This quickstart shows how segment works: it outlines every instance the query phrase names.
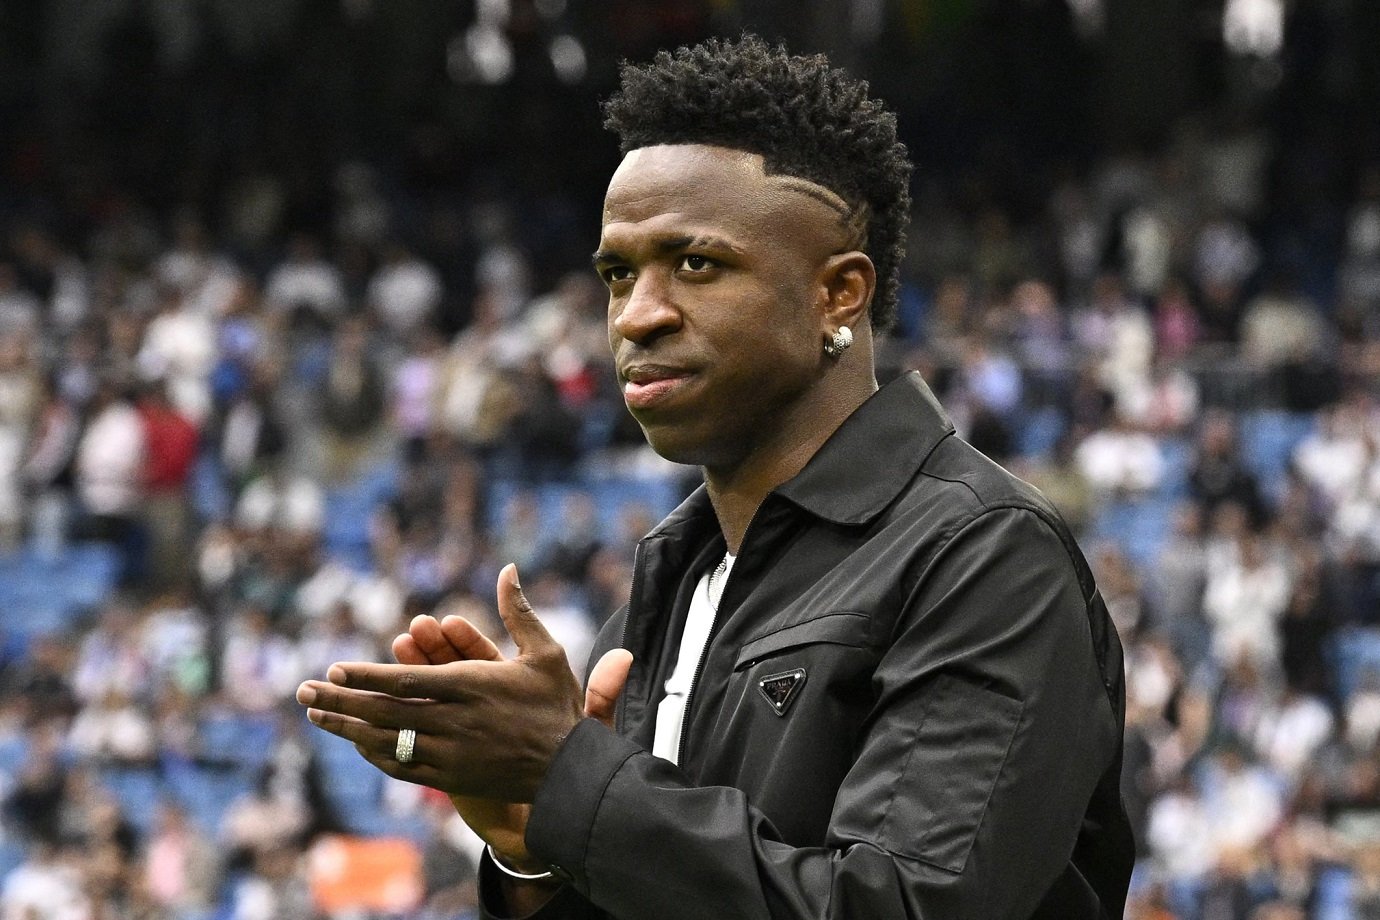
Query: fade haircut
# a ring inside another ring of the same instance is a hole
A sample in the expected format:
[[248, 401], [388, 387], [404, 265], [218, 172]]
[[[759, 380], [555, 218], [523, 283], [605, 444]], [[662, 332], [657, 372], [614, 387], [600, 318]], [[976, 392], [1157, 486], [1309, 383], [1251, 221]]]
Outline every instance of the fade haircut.
[[839, 195], [850, 209], [843, 219], [857, 230], [856, 243], [874, 263], [878, 282], [871, 307], [871, 326], [885, 332], [894, 320], [910, 203], [908, 186], [911, 169], [905, 146], [896, 139], [896, 116], [868, 94], [868, 84], [831, 65], [824, 55], [797, 56], [748, 34], [737, 41], [710, 39], [698, 45], [658, 53], [648, 65], [623, 64], [620, 90], [604, 104], [605, 126], [619, 136], [622, 152], [660, 144], [707, 144], [762, 155], [766, 173], [806, 179]]

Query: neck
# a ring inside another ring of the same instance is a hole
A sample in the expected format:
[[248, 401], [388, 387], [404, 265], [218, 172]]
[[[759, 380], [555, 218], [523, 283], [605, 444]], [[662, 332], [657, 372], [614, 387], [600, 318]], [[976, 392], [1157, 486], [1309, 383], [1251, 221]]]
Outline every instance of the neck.
[[799, 473], [835, 431], [879, 387], [870, 372], [867, 379], [852, 387], [836, 389], [834, 396], [815, 409], [801, 426], [783, 426], [782, 434], [773, 440], [756, 445], [734, 463], [703, 467], [707, 491], [730, 553], [738, 555], [745, 534], [758, 508], [770, 492]]

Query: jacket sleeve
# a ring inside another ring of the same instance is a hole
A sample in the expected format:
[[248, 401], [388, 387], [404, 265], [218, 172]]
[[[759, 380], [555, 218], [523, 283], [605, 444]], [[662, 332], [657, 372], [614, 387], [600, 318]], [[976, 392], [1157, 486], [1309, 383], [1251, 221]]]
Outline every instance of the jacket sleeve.
[[[587, 719], [563, 743], [536, 798], [527, 834], [530, 851], [550, 863], [592, 904], [618, 918], [918, 918], [922, 920], [1028, 918], [1055, 884], [1070, 889], [1070, 919], [1101, 914], [1092, 890], [1066, 873], [1091, 796], [1117, 762], [1120, 745], [1117, 706], [1107, 687], [1121, 687], [1102, 673], [1089, 616], [1106, 614], [1085, 594], [1068, 547], [1038, 514], [1022, 508], [999, 508], [975, 516], [924, 564], [873, 679], [875, 700], [855, 762], [836, 796], [827, 837], [819, 846], [788, 846], [740, 789], [694, 786], [678, 768]], [[539, 917], [590, 917], [553, 902]]]

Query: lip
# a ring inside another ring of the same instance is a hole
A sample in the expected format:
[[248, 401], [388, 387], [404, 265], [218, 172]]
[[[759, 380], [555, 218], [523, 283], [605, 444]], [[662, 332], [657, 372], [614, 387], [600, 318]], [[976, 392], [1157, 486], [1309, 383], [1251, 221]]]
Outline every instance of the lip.
[[669, 398], [691, 380], [691, 372], [682, 368], [648, 365], [634, 365], [623, 370], [625, 402], [630, 409], [639, 410], [651, 408]]

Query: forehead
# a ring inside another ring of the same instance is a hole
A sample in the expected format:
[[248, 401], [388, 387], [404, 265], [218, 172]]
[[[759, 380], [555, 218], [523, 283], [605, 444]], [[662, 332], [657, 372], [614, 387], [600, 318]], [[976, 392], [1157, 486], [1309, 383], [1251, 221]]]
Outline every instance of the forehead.
[[613, 175], [604, 201], [603, 220], [605, 235], [633, 229], [714, 229], [727, 233], [801, 233], [813, 228], [825, 233], [841, 225], [846, 206], [837, 195], [813, 183], [792, 177], [767, 175], [760, 155], [727, 148], [693, 144], [678, 144], [640, 148], [629, 152]]

